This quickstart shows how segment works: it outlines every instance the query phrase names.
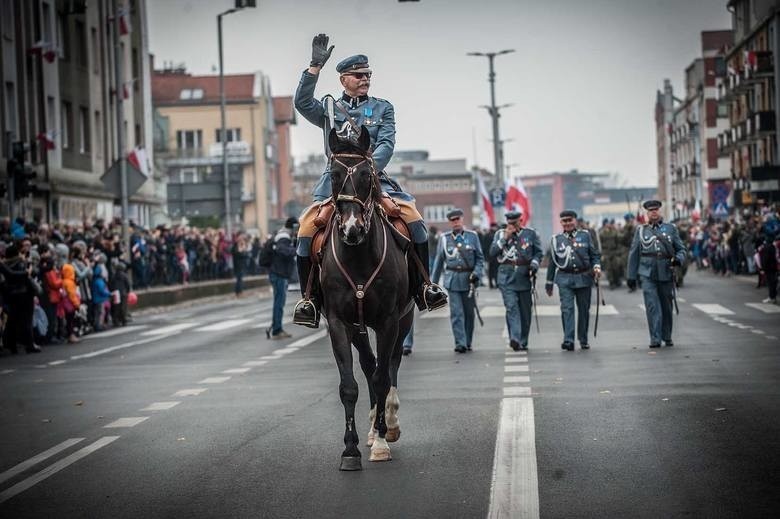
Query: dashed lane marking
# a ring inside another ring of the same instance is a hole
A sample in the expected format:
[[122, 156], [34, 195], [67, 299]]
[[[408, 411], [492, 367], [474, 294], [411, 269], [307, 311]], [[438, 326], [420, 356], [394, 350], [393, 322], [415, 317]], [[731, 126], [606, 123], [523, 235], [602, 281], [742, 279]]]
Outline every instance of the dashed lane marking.
[[269, 361], [265, 360], [258, 360], [256, 361], [250, 361], [246, 362], [241, 366], [253, 367], [257, 367], [265, 365]]
[[81, 449], [20, 482], [0, 493], [0, 503], [4, 502], [40, 482], [53, 475], [79, 460], [116, 440], [120, 436], [105, 436], [93, 443]]
[[510, 356], [523, 356], [527, 355], [527, 351], [519, 351], [509, 350], [505, 352], [505, 355]]
[[259, 358], [262, 361], [277, 360], [283, 357], [282, 355], [267, 355]]
[[90, 358], [115, 351], [159, 340], [173, 336], [181, 333], [180, 330], [162, 335], [157, 335], [143, 339], [132, 341], [115, 346], [80, 355], [71, 356], [71, 360], [76, 360]]
[[144, 408], [140, 409], [140, 411], [159, 411], [168, 410], [176, 406], [182, 402], [178, 401], [168, 401], [166, 402], [155, 402], [151, 404]]
[[522, 372], [528, 372], [529, 368], [528, 365], [509, 365], [504, 367], [504, 369], [505, 373]]
[[143, 417], [126, 417], [120, 418], [104, 426], [104, 428], [128, 428], [133, 427], [145, 421], [149, 418], [147, 415]]
[[249, 319], [231, 319], [224, 321], [219, 322], [206, 326], [201, 327], [194, 330], [197, 331], [202, 332], [211, 331], [221, 331], [230, 329], [245, 324], [251, 320]]
[[197, 383], [201, 384], [217, 384], [222, 383], [230, 379], [230, 375], [225, 377], [210, 377], [202, 380]]
[[290, 354], [296, 351], [297, 351], [298, 348], [288, 349], [289, 348], [285, 348], [283, 349], [276, 350], [272, 353], [277, 356], [282, 356]]
[[193, 389], [185, 389], [175, 392], [172, 396], [178, 397], [197, 396], [204, 392], [208, 390], [208, 388], [195, 388]]
[[243, 374], [248, 372], [252, 369], [248, 367], [244, 367], [246, 368], [236, 368], [224, 370], [220, 373], [227, 374]]
[[16, 371], [15, 369], [6, 369], [2, 371], [0, 371], [0, 375], [4, 375], [12, 373]]
[[528, 358], [526, 357], [507, 357], [505, 360], [506, 363], [526, 363], [528, 362]]
[[745, 305], [749, 307], [754, 309], [759, 310], [764, 313], [769, 314], [780, 313], [780, 307], [779, 305], [764, 303], [745, 303]]
[[496, 443], [488, 518], [493, 519], [513, 518], [526, 519], [539, 519], [539, 504], [537, 466], [535, 443], [534, 407], [532, 398], [503, 398], [500, 405], [500, 417]]
[[751, 332], [755, 334], [765, 335], [766, 332], [763, 331], [758, 329], [752, 329]]
[[530, 396], [531, 396], [531, 388], [526, 386], [508, 386], [503, 388], [503, 393], [504, 397]]
[[164, 335], [173, 332], [178, 332], [195, 326], [199, 323], [179, 323], [171, 325], [153, 329], [139, 334], [142, 336], [153, 336]]
[[82, 337], [82, 340], [98, 339], [112, 337], [118, 335], [136, 331], [148, 328], [148, 325], [130, 325], [132, 326], [120, 327], [105, 331], [93, 333]]
[[777, 337], [775, 336], [766, 335], [765, 337], [770, 340], [777, 340]]
[[52, 361], [48, 363], [50, 366], [54, 366], [63, 364], [67, 362], [66, 360], [55, 360], [57, 361]]
[[503, 384], [522, 383], [530, 383], [530, 376], [516, 375], [518, 376], [505, 376], [503, 380]]
[[0, 474], [0, 483], [12, 478], [54, 455], [84, 440], [84, 438], [71, 438], [16, 465]]
[[721, 305], [717, 304], [711, 304], [695, 303], [691, 305], [704, 313], [711, 315], [734, 315], [734, 312], [728, 309]]

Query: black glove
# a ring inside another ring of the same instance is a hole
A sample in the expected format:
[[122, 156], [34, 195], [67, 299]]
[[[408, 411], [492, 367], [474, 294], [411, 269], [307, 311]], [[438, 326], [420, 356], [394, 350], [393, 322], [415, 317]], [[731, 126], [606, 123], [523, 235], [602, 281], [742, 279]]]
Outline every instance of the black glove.
[[531, 263], [529, 267], [530, 272], [532, 277], [535, 276], [538, 271], [538, 265], [534, 264], [536, 263]]
[[469, 282], [472, 284], [478, 284], [479, 280], [479, 278], [476, 273], [471, 272], [469, 276]]
[[637, 281], [634, 279], [631, 279], [627, 280], [627, 285], [630, 290], [635, 290], [637, 287]]
[[310, 67], [323, 67], [329, 58], [334, 47], [332, 44], [329, 48], [328, 46], [329, 38], [326, 34], [321, 33], [314, 37], [312, 43], [312, 59], [310, 63]]
[[680, 263], [675, 256], [670, 259], [670, 265], [674, 267], [680, 265]]

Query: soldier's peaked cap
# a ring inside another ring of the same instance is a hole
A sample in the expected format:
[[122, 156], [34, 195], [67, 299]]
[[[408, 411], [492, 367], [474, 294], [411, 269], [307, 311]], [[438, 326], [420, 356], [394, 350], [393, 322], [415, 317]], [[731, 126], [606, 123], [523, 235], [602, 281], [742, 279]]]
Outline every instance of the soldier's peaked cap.
[[336, 69], [340, 74], [357, 73], [365, 72], [370, 73], [371, 69], [369, 68], [368, 57], [362, 54], [358, 54], [346, 58], [337, 64]]
[[560, 211], [559, 217], [563, 219], [564, 218], [577, 218], [577, 214], [575, 211], [571, 210], [565, 210], [561, 212]]
[[647, 210], [655, 209], [659, 208], [663, 205], [660, 201], [656, 200], [648, 200], [643, 203], [643, 207]]
[[462, 209], [459, 208], [453, 209], [446, 214], [448, 220], [451, 219], [458, 217], [462, 217], [464, 213]]
[[519, 211], [509, 211], [505, 213], [505, 218], [507, 222], [515, 221], [519, 219], [522, 215], [523, 214]]

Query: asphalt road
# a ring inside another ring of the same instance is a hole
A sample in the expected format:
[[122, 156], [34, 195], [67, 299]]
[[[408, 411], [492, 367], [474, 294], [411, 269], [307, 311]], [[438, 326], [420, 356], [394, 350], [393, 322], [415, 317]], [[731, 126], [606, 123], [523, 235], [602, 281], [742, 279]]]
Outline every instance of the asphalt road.
[[[338, 472], [343, 442], [343, 409], [339, 401], [337, 372], [325, 332], [288, 326], [294, 337], [284, 341], [267, 341], [263, 330], [270, 318], [270, 300], [255, 297], [186, 308], [137, 318], [129, 327], [84, 339], [80, 344], [47, 347], [42, 354], [0, 358], [0, 517], [375, 517], [379, 518], [584, 517], [769, 517], [780, 508], [780, 412], [780, 307], [756, 304], [766, 295], [746, 280], [691, 273], [682, 291], [674, 347], [650, 351], [640, 294], [605, 290], [598, 335], [588, 351], [562, 352], [557, 296], [539, 298], [541, 334], [533, 330], [528, 355], [514, 355], [507, 347], [499, 293], [483, 288], [479, 300], [486, 326], [478, 329], [472, 354], [455, 354], [446, 309], [417, 320], [414, 355], [404, 358], [399, 382], [401, 439], [391, 445], [393, 461], [371, 464], [363, 446], [363, 472]], [[359, 430], [362, 438], [368, 430], [367, 388], [360, 373]]]

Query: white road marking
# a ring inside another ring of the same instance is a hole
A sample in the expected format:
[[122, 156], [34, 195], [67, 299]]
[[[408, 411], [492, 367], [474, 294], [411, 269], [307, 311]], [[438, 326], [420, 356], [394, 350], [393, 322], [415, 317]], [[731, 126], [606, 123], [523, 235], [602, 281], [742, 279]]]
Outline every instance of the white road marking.
[[493, 519], [511, 518], [516, 519], [537, 519], [539, 515], [539, 504], [537, 466], [535, 444], [535, 431], [533, 398], [504, 398], [500, 405], [500, 420], [497, 434], [488, 518]]
[[515, 376], [505, 376], [503, 380], [503, 384], [520, 383], [530, 383], [530, 377], [522, 375], [517, 375]]
[[105, 338], [136, 331], [148, 328], [148, 325], [130, 325], [132, 326], [121, 327], [101, 332], [98, 332], [91, 334], [82, 337], [82, 340], [88, 340], [96, 338]]
[[267, 355], [260, 357], [261, 362], [262, 361], [277, 360], [283, 358], [283, 356], [279, 355]]
[[308, 345], [326, 336], [328, 332], [326, 329], [311, 335], [302, 338], [295, 341], [286, 346], [288, 349], [294, 347], [303, 347]]
[[504, 367], [504, 371], [505, 373], [516, 372], [528, 372], [529, 368], [527, 365], [509, 365]]
[[180, 390], [173, 394], [172, 396], [178, 397], [197, 396], [204, 392], [208, 390], [208, 388], [197, 388], [193, 389], [188, 389]]
[[291, 350], [285, 348], [283, 349], [276, 350], [272, 353], [277, 356], [282, 356], [295, 352], [299, 348], [295, 348]]
[[5, 369], [7, 370], [0, 371], [0, 375], [4, 375], [12, 373], [16, 371], [15, 369]]
[[246, 368], [236, 368], [224, 370], [220, 373], [227, 374], [243, 374], [248, 372], [252, 369], [248, 367], [244, 367]]
[[231, 320], [222, 321], [206, 326], [194, 329], [194, 331], [204, 332], [207, 331], [221, 331], [236, 327], [244, 324], [250, 321], [250, 319], [229, 319]]
[[248, 361], [241, 365], [251, 367], [256, 367], [265, 365], [269, 361], [265, 360], [259, 360], [257, 361]]
[[746, 306], [756, 309], [768, 314], [780, 313], [780, 307], [779, 305], [764, 303], [745, 303]]
[[646, 311], [646, 308], [644, 304], [638, 304], [639, 308], [644, 311]]
[[166, 402], [155, 402], [151, 404], [144, 408], [140, 409], [140, 411], [157, 411], [168, 410], [172, 408], [181, 403], [180, 401], [168, 401]]
[[292, 352], [296, 351], [300, 349], [300, 347], [291, 347], [289, 346], [282, 349], [285, 351]]
[[503, 393], [504, 397], [530, 396], [531, 396], [531, 388], [526, 386], [509, 386], [503, 388]]
[[755, 334], [758, 334], [765, 335], [766, 332], [763, 331], [758, 329], [752, 329], [751, 332]]
[[775, 336], [766, 335], [765, 337], [770, 340], [775, 340], [778, 338]]
[[0, 474], [0, 483], [12, 478], [50, 457], [84, 440], [84, 438], [71, 438], [16, 465]]
[[507, 363], [527, 363], [529, 358], [525, 357], [509, 357], [505, 359], [506, 364]]
[[711, 304], [695, 303], [691, 305], [706, 314], [715, 315], [734, 315], [734, 312], [728, 309], [721, 305], [717, 304]]
[[153, 329], [139, 334], [142, 336], [149, 336], [164, 335], [173, 332], [178, 332], [198, 325], [198, 323], [180, 323], [171, 325]]
[[4, 502], [40, 482], [62, 470], [73, 463], [107, 445], [119, 438], [119, 436], [106, 436], [64, 458], [44, 469], [0, 493], [0, 503]]
[[120, 418], [104, 426], [104, 428], [126, 428], [133, 427], [143, 422], [149, 418], [147, 415], [143, 417], [126, 417]]
[[686, 299], [679, 297], [677, 297], [677, 301], [681, 303], [685, 303], [687, 302]]
[[115, 351], [163, 339], [179, 334], [181, 331], [176, 331], [165, 335], [158, 335], [144, 339], [138, 340], [99, 350], [86, 354], [71, 356], [71, 360], [77, 360], [86, 358], [90, 358]]
[[523, 356], [527, 355], [527, 351], [519, 351], [509, 350], [505, 352], [505, 355], [510, 356], [514, 356], [518, 355]]
[[[537, 315], [540, 317], [559, 317], [561, 314], [560, 305], [536, 305]], [[505, 307], [501, 306], [485, 306], [479, 311], [483, 318], [492, 317], [505, 317], [506, 313]], [[601, 306], [598, 313], [603, 316], [608, 315], [619, 315], [619, 312], [614, 305], [609, 304]], [[432, 318], [436, 317], [445, 318], [449, 318], [449, 313], [445, 312], [432, 312], [422, 316], [422, 318]], [[595, 304], [591, 304], [590, 314], [595, 314]]]
[[230, 375], [225, 377], [210, 377], [202, 380], [197, 383], [201, 384], [217, 384], [222, 383], [230, 379]]
[[66, 360], [55, 360], [57, 361], [52, 361], [48, 363], [48, 364], [52, 366], [59, 365], [63, 364], [67, 362]]

